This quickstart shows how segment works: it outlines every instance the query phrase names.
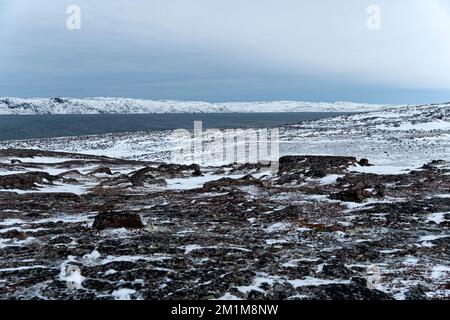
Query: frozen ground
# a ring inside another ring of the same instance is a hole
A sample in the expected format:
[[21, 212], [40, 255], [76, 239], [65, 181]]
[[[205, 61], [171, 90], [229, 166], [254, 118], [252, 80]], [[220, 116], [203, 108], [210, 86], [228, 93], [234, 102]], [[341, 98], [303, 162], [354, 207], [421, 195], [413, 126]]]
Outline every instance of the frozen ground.
[[[311, 154], [328, 156], [293, 156], [280, 158], [279, 171], [272, 172], [263, 164], [222, 164], [216, 159], [207, 158], [205, 165], [169, 165], [164, 163], [176, 145], [167, 132], [110, 135], [26, 141], [1, 142], [0, 159], [0, 298], [83, 299], [231, 299], [450, 299], [450, 202], [449, 105], [407, 107], [320, 120], [280, 129], [282, 154]], [[361, 158], [368, 158], [371, 165], [364, 161], [356, 162]]]

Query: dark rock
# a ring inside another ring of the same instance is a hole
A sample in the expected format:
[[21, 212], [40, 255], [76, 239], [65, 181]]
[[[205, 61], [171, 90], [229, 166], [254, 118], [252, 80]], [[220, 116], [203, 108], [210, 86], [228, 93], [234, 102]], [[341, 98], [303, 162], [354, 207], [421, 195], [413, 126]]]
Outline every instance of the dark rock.
[[108, 175], [112, 175], [112, 173], [110, 169], [111, 168], [105, 167], [99, 167], [89, 173], [91, 175], [100, 174], [98, 173], [103, 173]]
[[[352, 277], [351, 279], [351, 283], [356, 285], [358, 286], [367, 287], [367, 279], [362, 277]], [[364, 269], [366, 269], [365, 267]]]
[[428, 163], [423, 165], [422, 168], [422, 169], [426, 169], [429, 170], [433, 169], [437, 166], [442, 164], [446, 162], [443, 160], [432, 160], [432, 161]]
[[11, 162], [11, 164], [20, 164], [23, 162], [21, 160], [17, 159], [12, 159]]
[[355, 202], [360, 203], [364, 201], [364, 200], [373, 196], [369, 191], [365, 190], [365, 185], [361, 183], [357, 183], [359, 184], [350, 187], [346, 190], [341, 191], [330, 195], [330, 199], [338, 200], [348, 202]]
[[201, 176], [202, 174], [200, 168], [200, 166], [196, 164], [187, 165], [169, 164], [165, 164], [165, 163], [160, 165], [157, 169], [161, 172], [165, 174], [167, 174], [174, 177], [177, 176], [186, 171], [192, 171], [192, 175], [195, 176]]
[[[242, 164], [236, 167], [235, 165], [230, 171], [231, 173], [248, 172], [254, 170], [258, 172], [262, 170], [260, 169], [266, 169], [266, 170], [270, 169], [270, 167], [271, 163], [266, 161], [262, 162], [252, 163], [248, 163]], [[225, 172], [222, 168], [223, 173]]]
[[129, 178], [130, 182], [135, 186], [143, 186], [145, 181], [150, 181], [155, 180], [154, 176], [149, 173], [154, 171], [154, 168], [148, 167], [141, 169], [134, 172]]
[[28, 238], [28, 236], [23, 232], [21, 232], [17, 230], [11, 230], [1, 234], [2, 237], [6, 239], [10, 239], [14, 238], [20, 240], [24, 240]]
[[296, 183], [301, 183], [305, 181], [305, 179], [302, 174], [298, 173], [291, 173], [289, 174], [282, 174], [276, 182], [277, 185], [282, 185]]
[[352, 164], [356, 163], [356, 158], [352, 157], [330, 156], [284, 156], [279, 159], [279, 172], [298, 171], [307, 171], [318, 168], [325, 170], [329, 173], [338, 173]]
[[63, 183], [70, 184], [76, 184], [80, 182], [76, 179], [72, 178], [63, 178], [62, 181]]
[[61, 173], [57, 175], [57, 177], [62, 178], [67, 177], [65, 176], [70, 176], [72, 177], [77, 176], [81, 176], [83, 175], [79, 172], [81, 171], [75, 170], [68, 170], [70, 171], [66, 171]]
[[274, 284], [273, 288], [273, 292], [275, 293], [279, 293], [287, 291], [286, 290], [286, 286], [282, 284], [278, 283], [277, 283], [275, 284]]
[[65, 102], [66, 100], [62, 98], [58, 97], [54, 97], [50, 99], [52, 100], [52, 101], [58, 104], [61, 104]]
[[362, 158], [358, 163], [359, 165], [364, 167], [371, 166], [372, 166], [369, 162], [369, 160], [364, 158]]
[[39, 187], [35, 184], [48, 184], [53, 182], [53, 181], [58, 179], [58, 177], [49, 174], [45, 172], [28, 172], [24, 173], [0, 176], [0, 187], [6, 189], [19, 189], [26, 190], [33, 189]]
[[322, 178], [326, 176], [327, 174], [327, 170], [324, 168], [314, 168], [308, 171], [307, 171], [305, 175], [309, 177], [318, 178]]
[[93, 228], [101, 230], [109, 228], [141, 228], [144, 226], [139, 215], [134, 213], [123, 213], [112, 212], [108, 213], [101, 213], [94, 218]]
[[290, 296], [295, 295], [296, 291], [294, 287], [290, 283], [286, 283], [280, 284], [282, 283], [275, 283], [272, 289], [273, 293], [275, 299], [279, 300], [281, 299], [285, 299]]
[[347, 268], [344, 264], [340, 262], [335, 262], [337, 263], [326, 264], [323, 266], [322, 273], [326, 275], [327, 276], [334, 278], [348, 278], [352, 275], [353, 271]]
[[195, 164], [194, 165], [194, 170], [192, 174], [192, 176], [202, 176], [202, 173], [199, 166]]
[[426, 292], [430, 290], [426, 287], [422, 285], [418, 285], [413, 288], [409, 290], [405, 293], [405, 299], [408, 300], [426, 300], [429, 298], [426, 296]]
[[377, 197], [381, 197], [381, 198], [385, 197], [385, 187], [383, 185], [379, 184], [380, 185], [376, 185], [374, 189], [376, 193], [375, 196]]
[[356, 158], [352, 157], [328, 156], [285, 156], [280, 158], [278, 174], [279, 178], [276, 184], [280, 185], [296, 183], [304, 181], [304, 177], [322, 178], [329, 174], [335, 174], [344, 173], [348, 167], [356, 162]]
[[150, 173], [155, 171], [155, 168], [150, 167], [146, 167], [135, 172], [129, 177], [129, 181], [131, 182], [134, 187], [140, 187], [144, 186], [144, 183], [151, 184], [160, 184], [164, 185], [166, 180], [162, 179], [157, 179], [151, 174]]
[[202, 186], [202, 190], [207, 191], [219, 190], [225, 188], [231, 188], [241, 186], [247, 186], [251, 185], [260, 187], [264, 186], [264, 183], [259, 180], [255, 178], [251, 175], [247, 175], [239, 179], [225, 178], [205, 183], [203, 187]]
[[262, 292], [254, 290], [252, 290], [248, 293], [247, 298], [249, 300], [261, 300], [265, 298], [265, 294]]
[[339, 186], [352, 185], [356, 185], [361, 182], [367, 188], [374, 188], [378, 185], [390, 184], [397, 183], [403, 183], [407, 184], [415, 178], [411, 176], [405, 175], [388, 175], [374, 174], [370, 173], [358, 174], [350, 173], [341, 178], [338, 178], [337, 181]]
[[392, 300], [393, 298], [389, 295], [381, 291], [377, 290], [371, 290], [366, 287], [353, 284], [331, 284], [329, 285], [323, 285], [317, 286], [314, 290], [316, 294], [316, 299], [343, 300]]

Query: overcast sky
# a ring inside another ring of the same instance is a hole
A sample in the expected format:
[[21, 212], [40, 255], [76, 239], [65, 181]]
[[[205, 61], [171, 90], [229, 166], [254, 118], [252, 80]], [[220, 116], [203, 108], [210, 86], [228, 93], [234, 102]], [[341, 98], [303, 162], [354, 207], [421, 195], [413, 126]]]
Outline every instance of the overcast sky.
[[[445, 0], [307, 0], [70, 0], [0, 0], [0, 96], [34, 97], [57, 96], [91, 97], [96, 96], [134, 97], [138, 98], [220, 101], [280, 100], [338, 101], [343, 100], [388, 103], [417, 103], [450, 101], [450, 2]], [[67, 30], [67, 6], [75, 4], [81, 8], [81, 30]], [[372, 30], [367, 27], [367, 8], [374, 4], [381, 8], [381, 30]]]

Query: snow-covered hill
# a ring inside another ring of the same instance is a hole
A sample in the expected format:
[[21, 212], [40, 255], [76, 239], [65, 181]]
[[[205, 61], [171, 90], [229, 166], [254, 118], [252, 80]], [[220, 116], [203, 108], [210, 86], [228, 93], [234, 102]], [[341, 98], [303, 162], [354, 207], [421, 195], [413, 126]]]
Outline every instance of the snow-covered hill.
[[347, 102], [326, 103], [320, 102], [280, 101], [246, 102], [213, 103], [194, 101], [175, 101], [169, 100], [157, 101], [137, 99], [119, 98], [87, 98], [83, 99], [71, 98], [0, 98], [0, 114], [6, 115], [13, 114], [120, 114], [143, 113], [226, 113], [235, 112], [240, 113], [249, 112], [353, 112], [376, 111], [391, 107], [392, 105], [367, 104]]

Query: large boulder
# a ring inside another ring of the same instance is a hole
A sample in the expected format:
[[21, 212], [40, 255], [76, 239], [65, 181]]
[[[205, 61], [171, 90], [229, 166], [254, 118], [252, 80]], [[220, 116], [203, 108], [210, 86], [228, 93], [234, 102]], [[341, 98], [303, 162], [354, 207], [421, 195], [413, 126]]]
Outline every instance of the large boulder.
[[158, 168], [159, 171], [164, 174], [170, 176], [174, 177], [178, 176], [184, 172], [188, 171], [192, 171], [192, 176], [200, 176], [202, 175], [201, 170], [199, 165], [195, 164], [187, 165], [172, 164], [168, 164], [162, 163]]
[[324, 174], [335, 173], [341, 173], [348, 167], [356, 163], [356, 157], [332, 156], [284, 156], [279, 159], [279, 172], [284, 172], [299, 171], [304, 173], [311, 172], [311, 176], [323, 176]]
[[369, 162], [369, 160], [365, 158], [363, 158], [357, 163], [361, 166], [365, 167], [372, 166]]
[[90, 172], [89, 171], [89, 175], [101, 174], [112, 175], [110, 168], [102, 166], [99, 166], [99, 167]]
[[49, 174], [45, 172], [40, 172], [29, 172], [17, 174], [6, 175], [0, 176], [0, 188], [5, 189], [15, 189], [28, 190], [38, 188], [37, 184], [51, 184], [53, 181], [58, 179], [58, 177]]
[[227, 177], [212, 181], [206, 182], [202, 188], [203, 191], [208, 192], [216, 191], [224, 189], [236, 189], [240, 187], [246, 186], [250, 186], [263, 187], [265, 186], [264, 182], [260, 181], [261, 180], [255, 178], [251, 175], [247, 175], [239, 179], [227, 178]]
[[97, 215], [94, 220], [93, 228], [100, 230], [111, 228], [130, 228], [132, 229], [143, 228], [143, 224], [139, 215], [135, 213], [128, 213], [108, 212], [104, 212]]
[[26, 233], [13, 229], [15, 230], [12, 230], [2, 233], [2, 238], [9, 239], [13, 239], [24, 240], [28, 238], [28, 237], [26, 234]]
[[352, 186], [347, 189], [330, 195], [330, 199], [343, 201], [348, 202], [355, 202], [360, 203], [364, 201], [364, 200], [373, 196], [373, 194], [365, 189], [365, 185], [363, 183], [359, 183], [353, 186]]
[[334, 156], [284, 156], [279, 159], [279, 167], [278, 174], [279, 178], [276, 182], [276, 184], [280, 185], [296, 183], [296, 184], [305, 181], [305, 177], [316, 178], [322, 178], [330, 174], [342, 174], [347, 172], [347, 168], [356, 163], [356, 158], [352, 157]]
[[165, 185], [165, 182], [166, 183], [164, 179], [156, 179], [153, 175], [152, 173], [156, 171], [156, 169], [151, 167], [146, 167], [144, 168], [133, 172], [129, 178], [129, 181], [132, 183], [133, 187], [142, 187], [146, 184], [150, 184]]

